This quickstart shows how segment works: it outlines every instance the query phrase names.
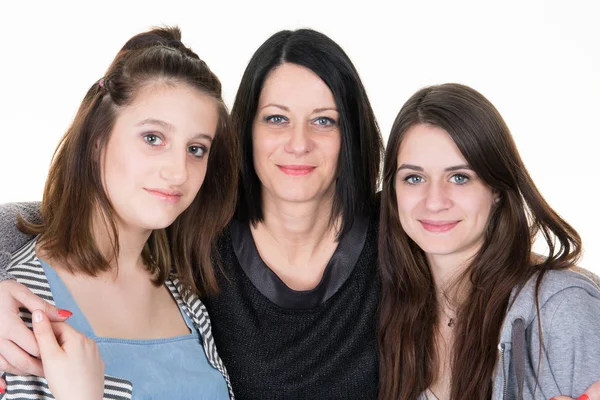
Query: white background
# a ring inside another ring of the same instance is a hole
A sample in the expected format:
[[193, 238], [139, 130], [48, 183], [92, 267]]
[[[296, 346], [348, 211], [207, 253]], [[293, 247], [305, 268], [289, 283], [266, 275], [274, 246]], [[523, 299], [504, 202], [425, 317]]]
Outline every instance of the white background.
[[385, 138], [400, 107], [411, 94], [423, 86], [452, 81], [467, 84], [480, 91], [495, 104], [509, 125], [528, 169], [548, 202], [579, 231], [584, 241], [585, 253], [581, 265], [600, 274], [599, 218], [596, 209], [599, 166], [596, 147], [600, 109], [600, 17], [595, 0], [501, 1], [393, 1], [388, 2], [368, 1], [353, 4], [349, 1], [218, 1], [105, 1], [100, 2], [50, 1], [2, 1], [0, 11], [0, 203], [41, 199], [43, 184], [53, 151], [89, 86], [102, 75], [116, 53], [128, 38], [155, 25], [176, 24], [182, 28], [184, 43], [191, 46], [223, 81], [225, 101], [231, 106], [243, 71], [251, 55], [263, 41], [278, 30], [310, 27], [326, 33], [346, 50], [362, 77]]

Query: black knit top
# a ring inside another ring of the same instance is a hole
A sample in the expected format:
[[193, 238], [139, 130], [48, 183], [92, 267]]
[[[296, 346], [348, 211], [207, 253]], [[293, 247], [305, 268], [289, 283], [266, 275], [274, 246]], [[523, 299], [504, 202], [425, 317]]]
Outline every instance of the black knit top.
[[203, 300], [208, 310], [218, 351], [228, 371], [237, 399], [283, 400], [304, 399], [375, 399], [377, 395], [378, 364], [376, 330], [376, 318], [380, 289], [376, 266], [377, 256], [377, 214], [375, 210], [371, 218], [357, 219], [349, 233], [342, 238], [317, 287], [309, 291], [295, 291], [287, 287], [264, 263], [258, 254], [248, 226], [237, 221], [232, 222], [220, 241], [219, 250], [223, 271], [219, 274], [220, 294]]

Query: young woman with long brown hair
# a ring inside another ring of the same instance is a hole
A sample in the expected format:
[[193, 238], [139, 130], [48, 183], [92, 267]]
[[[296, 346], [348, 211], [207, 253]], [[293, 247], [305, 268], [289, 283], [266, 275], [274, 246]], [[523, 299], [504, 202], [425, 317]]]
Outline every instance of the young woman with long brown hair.
[[[195, 53], [182, 43], [179, 28], [158, 28], [129, 38], [101, 79], [96, 79], [88, 90], [71, 125], [58, 145], [47, 179], [41, 206], [42, 223], [20, 220], [20, 231], [36, 237], [12, 255], [7, 272], [46, 301], [72, 314], [67, 323], [57, 323], [55, 351], [47, 352], [40, 341], [41, 360], [47, 380], [24, 374], [6, 373], [6, 398], [11, 399], [89, 399], [110, 398], [191, 398], [229, 399], [232, 393], [228, 375], [214, 345], [207, 313], [197, 295], [216, 292], [216, 280], [211, 258], [216, 238], [233, 214], [236, 189], [237, 145], [229, 126], [229, 117], [221, 96], [221, 82]], [[49, 321], [37, 309], [21, 311], [23, 322], [37, 324]], [[65, 350], [65, 357], [52, 357], [59, 344]], [[105, 364], [106, 378], [103, 374], [94, 341]], [[4, 342], [4, 351], [14, 351], [16, 345]], [[31, 335], [24, 326], [17, 325], [22, 335]]]
[[[581, 241], [578, 233], [546, 203], [525, 168], [507, 126], [493, 105], [477, 91], [463, 85], [447, 84], [422, 89], [411, 97], [399, 112], [391, 131], [385, 158], [379, 242], [382, 288], [379, 328], [380, 362], [380, 399], [477, 399], [548, 398], [558, 395], [576, 396], [600, 377], [600, 293], [592, 281], [569, 269], [574, 266], [581, 252]], [[550, 250], [540, 257], [532, 252], [532, 245], [539, 233]]]

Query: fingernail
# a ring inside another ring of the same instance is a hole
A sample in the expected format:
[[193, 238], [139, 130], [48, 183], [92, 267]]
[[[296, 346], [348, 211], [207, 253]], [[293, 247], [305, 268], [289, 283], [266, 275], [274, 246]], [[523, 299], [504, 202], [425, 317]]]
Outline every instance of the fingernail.
[[4, 394], [5, 390], [3, 387], [0, 387], [0, 394]]
[[586, 394], [584, 394], [582, 395], [575, 400], [590, 400], [589, 396]]
[[43, 315], [42, 311], [38, 310], [35, 310], [33, 313], [33, 322], [35, 322], [37, 323], [42, 321], [43, 319]]
[[72, 312], [69, 311], [64, 309], [59, 309], [58, 311], [58, 315], [62, 317], [68, 318], [72, 316]]

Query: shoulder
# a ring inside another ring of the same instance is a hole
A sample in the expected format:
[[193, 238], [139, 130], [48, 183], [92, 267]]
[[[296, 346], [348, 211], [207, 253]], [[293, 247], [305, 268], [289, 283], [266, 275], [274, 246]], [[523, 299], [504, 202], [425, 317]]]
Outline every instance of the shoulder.
[[[540, 285], [539, 296], [540, 306], [542, 307], [550, 303], [561, 302], [578, 299], [594, 299], [600, 301], [600, 289], [593, 280], [590, 279], [587, 274], [583, 274], [577, 270], [571, 270], [549, 271], [545, 274]], [[535, 278], [531, 278], [531, 285], [535, 288]]]
[[27, 242], [16, 251], [11, 254], [7, 269], [9, 272], [14, 269], [32, 264], [36, 259], [36, 252], [35, 250], [37, 242], [37, 237], [32, 239]]
[[596, 284], [584, 275], [578, 272], [570, 270], [552, 270], [546, 272], [540, 284], [538, 292], [536, 294], [537, 274], [528, 280], [523, 286], [513, 289], [507, 313], [506, 320], [511, 321], [522, 319], [527, 327], [537, 319], [538, 309], [542, 314], [542, 318], [547, 318], [555, 308], [562, 304], [576, 306], [582, 310], [596, 307], [597, 302], [600, 302], [600, 290]]

